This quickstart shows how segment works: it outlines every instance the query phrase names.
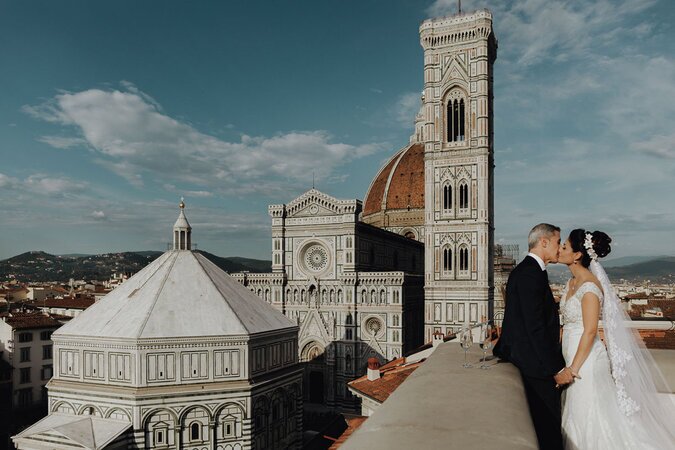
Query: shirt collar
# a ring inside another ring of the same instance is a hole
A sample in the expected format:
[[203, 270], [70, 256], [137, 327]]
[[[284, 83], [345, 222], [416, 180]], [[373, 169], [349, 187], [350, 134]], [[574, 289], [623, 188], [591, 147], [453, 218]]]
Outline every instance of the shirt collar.
[[542, 271], [545, 271], [546, 269], [546, 265], [542, 259], [537, 255], [533, 253], [528, 253], [528, 257], [529, 256], [535, 259], [539, 265]]

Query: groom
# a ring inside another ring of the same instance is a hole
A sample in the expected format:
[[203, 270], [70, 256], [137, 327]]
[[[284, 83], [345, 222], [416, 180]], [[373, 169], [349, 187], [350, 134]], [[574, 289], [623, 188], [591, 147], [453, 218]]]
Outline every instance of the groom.
[[537, 436], [540, 450], [562, 450], [560, 386], [571, 383], [574, 379], [570, 369], [566, 368], [560, 345], [560, 325], [557, 307], [548, 283], [546, 263], [557, 263], [560, 240], [560, 228], [553, 225], [543, 223], [535, 226], [530, 232], [528, 238], [529, 253], [521, 263], [516, 266], [509, 276], [506, 289], [506, 304], [501, 336], [493, 351], [496, 356], [511, 362], [520, 370], [531, 415]]

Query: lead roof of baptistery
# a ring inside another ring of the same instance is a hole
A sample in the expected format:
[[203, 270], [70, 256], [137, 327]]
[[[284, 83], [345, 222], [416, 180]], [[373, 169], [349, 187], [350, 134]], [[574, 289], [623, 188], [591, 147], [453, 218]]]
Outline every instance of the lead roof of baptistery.
[[54, 338], [78, 336], [127, 339], [241, 336], [278, 331], [286, 332], [297, 325], [199, 253], [183, 250], [168, 251], [54, 333]]

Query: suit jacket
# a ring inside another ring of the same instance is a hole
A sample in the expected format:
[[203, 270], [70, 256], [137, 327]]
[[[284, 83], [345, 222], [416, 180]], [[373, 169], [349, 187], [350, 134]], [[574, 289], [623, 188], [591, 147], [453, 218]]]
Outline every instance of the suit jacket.
[[548, 281], [547, 273], [541, 270], [538, 262], [528, 255], [511, 273], [507, 282], [504, 319], [502, 325], [502, 334], [493, 351], [495, 355], [516, 365], [524, 375], [539, 378], [549, 378], [559, 372], [565, 365], [560, 342], [560, 325], [558, 307], [554, 300]]

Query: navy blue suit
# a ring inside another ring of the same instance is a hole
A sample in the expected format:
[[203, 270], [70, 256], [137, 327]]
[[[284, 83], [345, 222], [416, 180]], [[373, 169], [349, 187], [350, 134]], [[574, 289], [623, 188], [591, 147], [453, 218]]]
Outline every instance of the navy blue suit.
[[548, 281], [547, 271], [542, 271], [537, 261], [528, 255], [510, 274], [506, 287], [505, 310], [501, 336], [493, 351], [496, 356], [512, 363], [520, 370], [531, 414], [541, 449], [562, 449], [560, 390], [555, 387], [554, 375], [565, 367], [560, 341], [560, 325], [557, 305], [554, 300]]

